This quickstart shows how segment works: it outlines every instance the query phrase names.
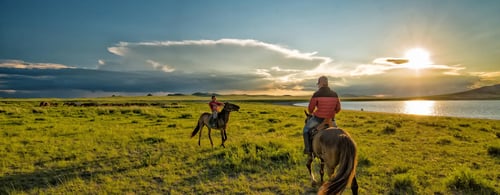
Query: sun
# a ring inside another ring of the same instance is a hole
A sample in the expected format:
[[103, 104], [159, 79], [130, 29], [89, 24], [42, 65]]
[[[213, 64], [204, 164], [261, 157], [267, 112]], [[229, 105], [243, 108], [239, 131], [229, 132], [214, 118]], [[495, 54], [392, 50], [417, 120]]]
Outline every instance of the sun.
[[427, 50], [420, 48], [415, 48], [408, 50], [405, 54], [405, 58], [409, 59], [408, 60], [408, 65], [410, 68], [417, 69], [421, 69], [426, 67], [432, 63], [429, 52]]

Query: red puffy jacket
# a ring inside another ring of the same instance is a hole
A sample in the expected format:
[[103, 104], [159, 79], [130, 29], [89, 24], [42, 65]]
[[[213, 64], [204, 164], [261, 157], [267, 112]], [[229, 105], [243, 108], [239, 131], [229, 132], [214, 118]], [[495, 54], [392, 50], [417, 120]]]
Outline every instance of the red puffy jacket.
[[212, 101], [209, 102], [209, 106], [212, 112], [214, 111], [218, 111], [218, 106], [222, 106], [223, 104], [223, 103], [212, 100]]
[[309, 113], [313, 113], [314, 116], [325, 119], [326, 118], [335, 118], [335, 114], [339, 112], [341, 108], [340, 100], [336, 92], [332, 91], [329, 87], [321, 87], [319, 90], [314, 93], [310, 100], [308, 108]]

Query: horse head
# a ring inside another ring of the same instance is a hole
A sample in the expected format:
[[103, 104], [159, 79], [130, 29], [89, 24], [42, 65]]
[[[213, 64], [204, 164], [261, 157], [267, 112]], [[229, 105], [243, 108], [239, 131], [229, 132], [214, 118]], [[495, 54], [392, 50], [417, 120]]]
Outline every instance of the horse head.
[[234, 111], [239, 111], [240, 107], [238, 105], [227, 102], [224, 103], [224, 108], [222, 109], [229, 111], [229, 112]]

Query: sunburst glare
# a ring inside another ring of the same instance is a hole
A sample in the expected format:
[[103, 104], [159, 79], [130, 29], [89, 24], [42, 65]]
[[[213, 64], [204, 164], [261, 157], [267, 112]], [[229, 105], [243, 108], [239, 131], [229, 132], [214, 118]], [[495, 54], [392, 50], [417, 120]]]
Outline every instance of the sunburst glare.
[[421, 69], [426, 67], [432, 63], [429, 52], [427, 50], [420, 48], [415, 48], [408, 50], [405, 54], [405, 58], [407, 58], [409, 60], [408, 65], [408, 67], [415, 69]]

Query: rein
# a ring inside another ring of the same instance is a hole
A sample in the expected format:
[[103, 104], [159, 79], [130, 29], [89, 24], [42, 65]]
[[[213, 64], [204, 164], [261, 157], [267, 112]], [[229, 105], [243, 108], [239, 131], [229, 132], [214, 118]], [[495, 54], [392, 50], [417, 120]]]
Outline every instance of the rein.
[[317, 125], [312, 128], [310, 133], [313, 138], [319, 131], [324, 130], [330, 127], [334, 127], [333, 126], [332, 118], [327, 118], [323, 120], [323, 122]]

